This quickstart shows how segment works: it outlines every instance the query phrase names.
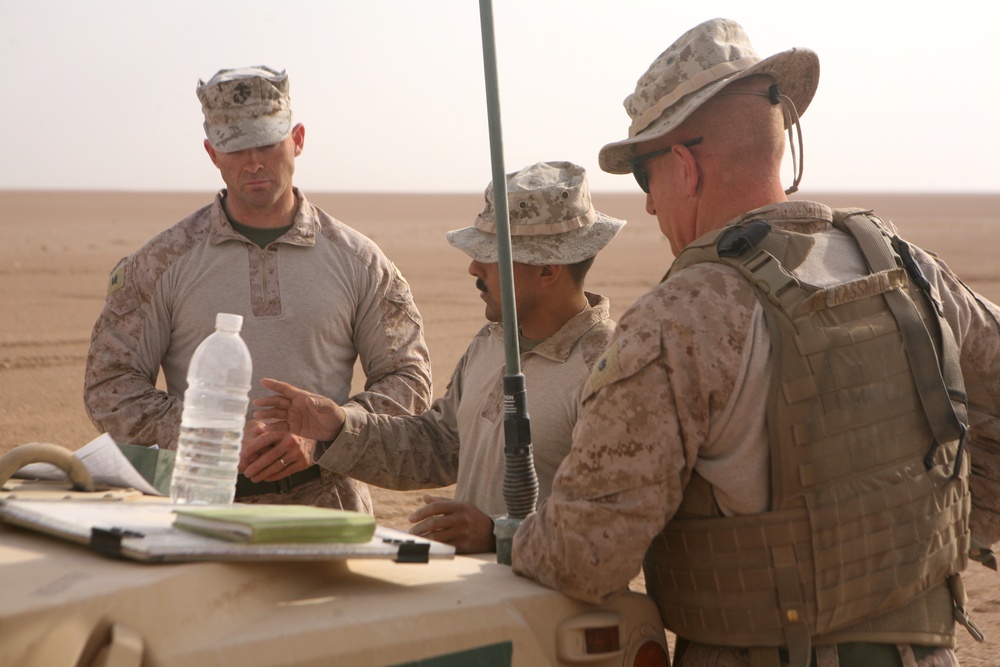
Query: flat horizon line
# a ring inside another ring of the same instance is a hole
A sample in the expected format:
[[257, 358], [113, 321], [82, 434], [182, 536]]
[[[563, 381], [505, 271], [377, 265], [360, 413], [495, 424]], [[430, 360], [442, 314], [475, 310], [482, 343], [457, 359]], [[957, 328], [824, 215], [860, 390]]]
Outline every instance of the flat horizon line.
[[[26, 194], [49, 193], [82, 194], [122, 194], [189, 195], [213, 194], [222, 188], [191, 189], [94, 188], [18, 188], [0, 187], [0, 194]], [[883, 190], [867, 188], [863, 189], [821, 189], [800, 191], [791, 196], [792, 199], [799, 199], [809, 196], [820, 195], [824, 196], [850, 194], [905, 196], [1000, 196], [1000, 190]], [[298, 186], [302, 190], [310, 193], [322, 195], [334, 195], [425, 196], [438, 197], [483, 195], [483, 191], [427, 191], [405, 190], [322, 190]], [[637, 190], [614, 190], [592, 189], [593, 195], [634, 195], [640, 197], [645, 195]]]

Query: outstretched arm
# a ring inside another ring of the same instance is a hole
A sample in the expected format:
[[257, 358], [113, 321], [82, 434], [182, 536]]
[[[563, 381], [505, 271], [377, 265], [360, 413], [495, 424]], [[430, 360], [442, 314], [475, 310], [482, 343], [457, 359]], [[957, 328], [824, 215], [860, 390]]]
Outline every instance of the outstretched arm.
[[255, 408], [254, 418], [267, 421], [267, 430], [271, 432], [289, 431], [294, 434], [315, 440], [328, 441], [335, 439], [339, 435], [346, 418], [345, 410], [332, 399], [310, 392], [305, 391], [284, 382], [264, 377], [260, 383], [275, 394], [253, 400]]

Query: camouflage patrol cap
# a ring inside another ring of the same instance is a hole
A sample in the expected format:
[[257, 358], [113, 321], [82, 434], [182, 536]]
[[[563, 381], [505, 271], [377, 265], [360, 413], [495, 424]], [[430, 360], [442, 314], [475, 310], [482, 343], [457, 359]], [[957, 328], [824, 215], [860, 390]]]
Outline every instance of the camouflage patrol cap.
[[663, 136], [676, 128], [706, 101], [730, 83], [751, 75], [769, 75], [778, 85], [780, 92], [791, 100], [800, 116], [808, 106], [817, 88], [819, 75], [819, 62], [817, 54], [809, 49], [794, 48], [760, 60], [742, 27], [731, 19], [717, 18], [705, 22], [689, 30], [658, 56], [638, 81], [634, 93], [625, 98], [624, 105], [632, 121], [627, 139], [605, 145], [600, 151], [599, 164], [605, 172], [622, 174], [631, 172], [630, 158], [634, 155], [635, 144]]
[[[584, 168], [568, 162], [541, 162], [507, 175], [509, 222], [512, 261], [527, 264], [573, 264], [594, 256], [614, 238], [625, 222], [596, 211], [593, 207]], [[447, 241], [479, 262], [494, 263], [498, 261], [496, 213], [494, 206], [494, 188], [491, 182], [485, 192], [486, 207], [476, 218], [474, 225], [447, 233]]]
[[199, 79], [197, 93], [205, 117], [204, 126], [209, 143], [218, 151], [226, 153], [278, 143], [290, 134], [292, 127], [288, 77], [284, 70], [280, 72], [264, 66], [220, 70], [206, 83]]

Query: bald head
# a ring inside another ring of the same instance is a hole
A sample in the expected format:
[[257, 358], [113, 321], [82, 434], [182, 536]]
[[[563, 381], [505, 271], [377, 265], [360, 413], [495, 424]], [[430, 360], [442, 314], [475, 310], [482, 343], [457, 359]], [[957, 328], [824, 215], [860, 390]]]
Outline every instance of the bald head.
[[780, 105], [772, 104], [767, 91], [772, 82], [768, 77], [756, 76], [740, 80], [726, 87], [692, 114], [678, 129], [678, 136], [704, 136], [705, 140], [699, 152], [707, 181], [703, 186], [710, 189], [706, 194], [714, 194], [711, 189], [717, 186], [729, 188], [738, 185], [753, 192], [765, 191], [771, 193], [775, 188], [781, 193], [780, 171], [785, 145], [783, 130], [784, 121]]
[[695, 157], [692, 166], [697, 185], [694, 192], [697, 202], [692, 213], [696, 218], [695, 230], [698, 235], [719, 227], [746, 211], [787, 200], [781, 181], [781, 165], [785, 150], [784, 119], [781, 105], [772, 103], [768, 93], [772, 80], [765, 76], [752, 76], [734, 82], [709, 99], [673, 131], [654, 143], [667, 145], [703, 136], [703, 140], [692, 152]]

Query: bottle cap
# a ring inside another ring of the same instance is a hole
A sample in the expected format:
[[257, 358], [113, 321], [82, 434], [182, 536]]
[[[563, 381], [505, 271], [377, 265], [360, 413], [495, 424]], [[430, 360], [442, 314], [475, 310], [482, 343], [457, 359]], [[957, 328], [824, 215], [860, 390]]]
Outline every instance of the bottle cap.
[[219, 312], [221, 313], [217, 313], [216, 322], [216, 328], [222, 330], [239, 332], [242, 326], [243, 318], [241, 315]]

